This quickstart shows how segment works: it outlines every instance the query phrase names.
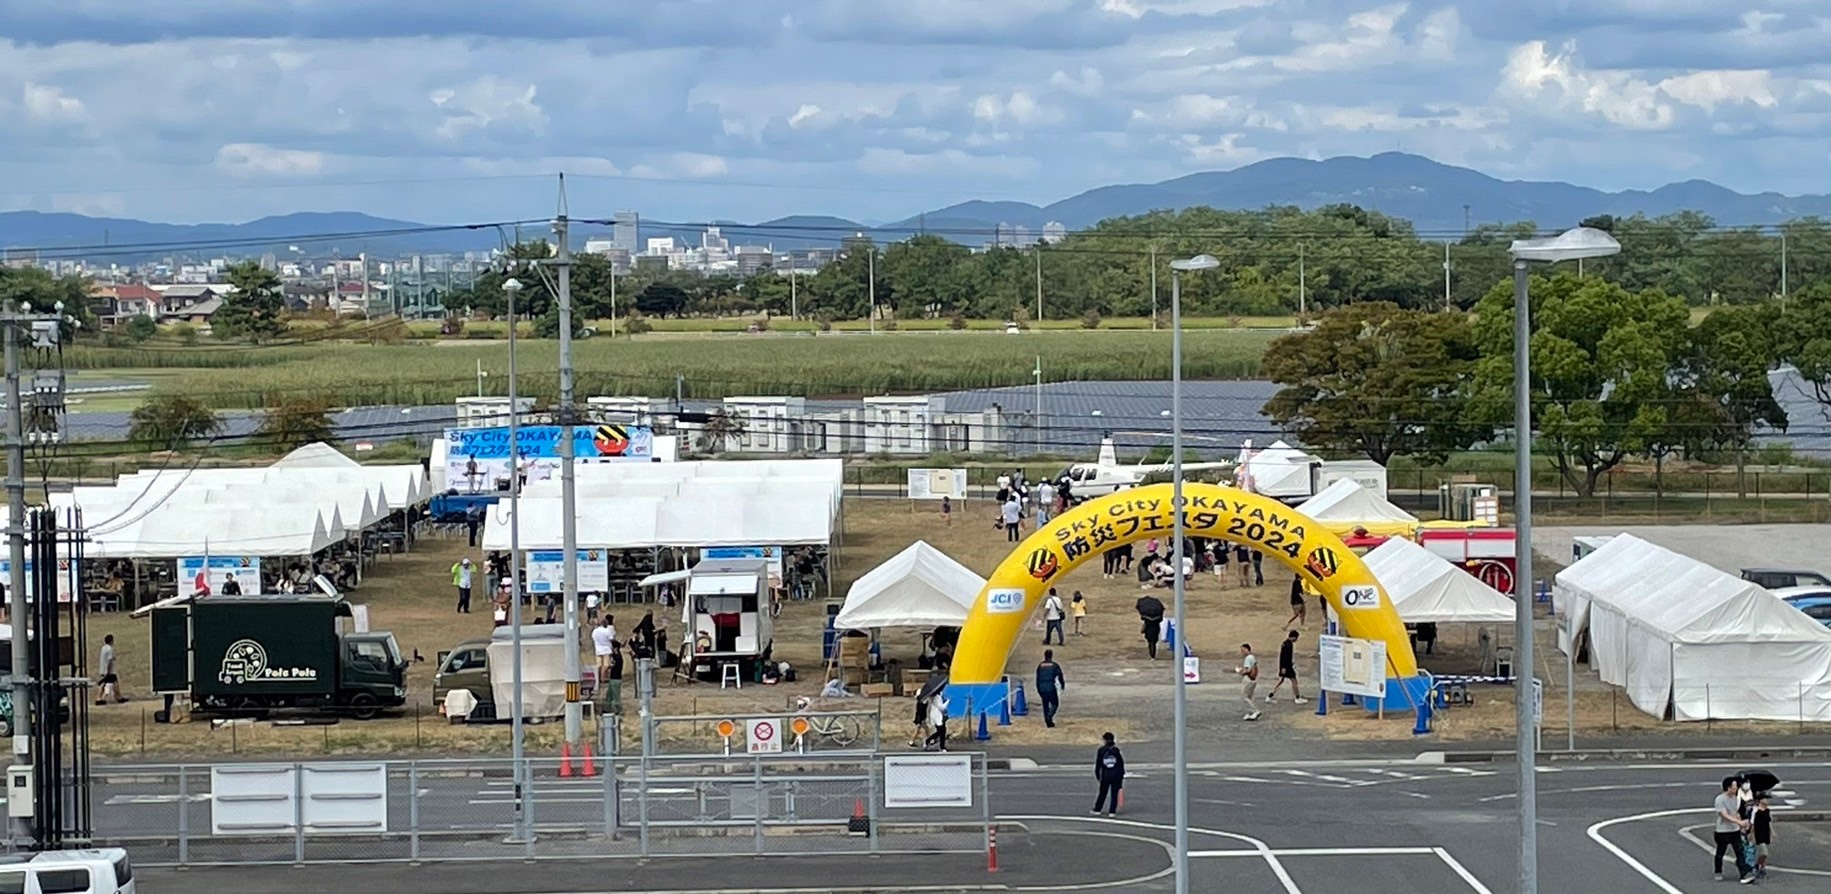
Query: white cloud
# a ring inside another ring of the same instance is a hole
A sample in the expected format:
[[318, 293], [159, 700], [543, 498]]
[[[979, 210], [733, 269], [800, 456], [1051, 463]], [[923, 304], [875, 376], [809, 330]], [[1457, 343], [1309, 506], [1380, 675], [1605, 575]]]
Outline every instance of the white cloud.
[[1739, 71], [1700, 71], [1664, 79], [1657, 85], [1660, 90], [1678, 101], [1714, 112], [1719, 106], [1744, 103], [1767, 109], [1775, 108], [1778, 104], [1772, 85], [1771, 73], [1763, 70]]
[[1673, 108], [1648, 81], [1622, 72], [1593, 72], [1582, 69], [1568, 52], [1552, 56], [1543, 41], [1533, 41], [1515, 48], [1502, 72], [1502, 90], [1549, 110], [1572, 108], [1601, 117], [1610, 123], [1634, 129], [1659, 129], [1672, 125], [1674, 118]]
[[221, 146], [215, 156], [215, 165], [227, 174], [240, 177], [289, 177], [315, 175], [324, 170], [326, 157], [322, 152], [289, 149], [254, 143], [235, 143]]
[[28, 82], [23, 85], [23, 107], [28, 116], [38, 121], [50, 123], [63, 123], [82, 120], [88, 114], [85, 105], [78, 99], [67, 95], [58, 87]]
[[531, 83], [513, 83], [493, 75], [484, 75], [464, 84], [453, 87], [442, 87], [431, 92], [428, 98], [445, 116], [436, 129], [438, 136], [450, 140], [457, 140], [479, 131], [497, 127], [539, 133], [549, 120], [546, 111], [536, 103], [537, 87]]

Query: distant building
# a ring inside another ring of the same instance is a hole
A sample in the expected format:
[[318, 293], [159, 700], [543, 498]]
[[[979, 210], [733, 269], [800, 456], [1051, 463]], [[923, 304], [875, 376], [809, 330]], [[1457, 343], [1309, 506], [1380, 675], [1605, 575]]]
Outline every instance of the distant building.
[[675, 253], [679, 250], [675, 237], [657, 237], [646, 240], [646, 254], [650, 256], [667, 256]]
[[728, 251], [729, 242], [722, 236], [719, 226], [707, 227], [702, 236], [701, 248], [710, 253], [723, 254]]
[[1067, 227], [1059, 221], [1050, 221], [1043, 226], [1042, 242], [1049, 244], [1056, 244], [1064, 241], [1067, 236]]
[[639, 253], [641, 246], [639, 216], [636, 211], [620, 211], [612, 215], [612, 241], [616, 247], [620, 248], [632, 256]]
[[747, 276], [772, 267], [775, 261], [774, 254], [768, 247], [760, 246], [739, 246], [735, 251], [736, 269], [739, 275]]

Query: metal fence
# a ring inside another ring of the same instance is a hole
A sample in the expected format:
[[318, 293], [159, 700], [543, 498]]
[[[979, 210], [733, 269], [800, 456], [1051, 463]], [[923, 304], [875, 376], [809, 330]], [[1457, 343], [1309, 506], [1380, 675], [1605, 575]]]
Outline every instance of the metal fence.
[[655, 715], [637, 719], [642, 752], [652, 755], [707, 757], [749, 753], [756, 732], [767, 732], [776, 742], [770, 749], [801, 754], [830, 753], [869, 753], [883, 750], [883, 718], [874, 699], [870, 710], [820, 710], [802, 711], [791, 707], [775, 713], [700, 714], [677, 716]]
[[725, 757], [629, 756], [587, 761], [526, 760], [520, 778], [509, 760], [332, 761], [106, 768], [95, 777], [96, 843], [131, 848], [137, 863], [162, 866], [790, 854], [807, 855], [984, 852], [991, 821], [985, 757], [977, 753], [808, 755], [790, 753]]

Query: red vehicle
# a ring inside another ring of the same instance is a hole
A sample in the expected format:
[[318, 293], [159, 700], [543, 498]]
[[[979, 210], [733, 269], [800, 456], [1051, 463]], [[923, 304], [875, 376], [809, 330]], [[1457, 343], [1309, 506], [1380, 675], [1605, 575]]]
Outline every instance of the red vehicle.
[[1419, 543], [1428, 550], [1463, 568], [1497, 591], [1509, 595], [1514, 595], [1517, 568], [1515, 558], [1516, 530], [1509, 528], [1424, 529], [1419, 532]]

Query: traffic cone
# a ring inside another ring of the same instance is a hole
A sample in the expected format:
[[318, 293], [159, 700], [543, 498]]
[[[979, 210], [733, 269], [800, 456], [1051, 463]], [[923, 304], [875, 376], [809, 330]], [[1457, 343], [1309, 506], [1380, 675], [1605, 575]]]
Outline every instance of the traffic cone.
[[1010, 700], [1008, 698], [1000, 700], [1000, 714], [998, 722], [998, 726], [1010, 726], [1012, 723], [1012, 713]]
[[561, 762], [559, 774], [560, 778], [569, 778], [573, 776], [572, 761], [572, 756], [569, 742], [562, 744]]
[[978, 728], [975, 737], [976, 741], [989, 741], [991, 737], [988, 725], [988, 713], [982, 710], [978, 716]]
[[582, 741], [581, 746], [583, 766], [582, 769], [582, 776], [587, 777], [593, 777], [597, 774], [594, 763], [590, 744]]
[[1012, 687], [1014, 700], [1010, 712], [1015, 716], [1028, 716], [1028, 706], [1025, 691], [1026, 687], [1019, 681], [1013, 681]]
[[865, 813], [862, 798], [856, 798], [853, 815], [848, 821], [848, 833], [857, 834], [870, 834], [870, 822]]

